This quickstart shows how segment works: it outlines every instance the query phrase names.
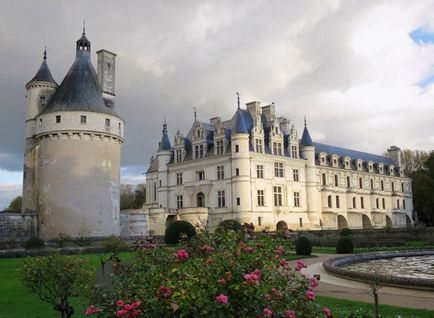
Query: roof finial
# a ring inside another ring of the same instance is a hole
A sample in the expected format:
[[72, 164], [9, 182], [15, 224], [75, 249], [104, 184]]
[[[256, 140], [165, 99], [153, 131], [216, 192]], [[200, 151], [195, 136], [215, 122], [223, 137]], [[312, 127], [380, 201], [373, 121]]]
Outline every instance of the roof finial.
[[163, 130], [163, 134], [167, 134], [167, 127], [166, 116], [164, 119]]
[[81, 34], [85, 35], [86, 34], [85, 25], [85, 18], [83, 21], [83, 33]]
[[47, 60], [47, 49], [45, 46], [43, 57], [44, 60]]
[[307, 127], [306, 115], [305, 117], [304, 115], [304, 126]]
[[237, 98], [237, 108], [240, 109], [240, 101], [239, 92], [236, 92]]
[[196, 123], [197, 118], [197, 114], [196, 107], [193, 107], [194, 111], [194, 120]]

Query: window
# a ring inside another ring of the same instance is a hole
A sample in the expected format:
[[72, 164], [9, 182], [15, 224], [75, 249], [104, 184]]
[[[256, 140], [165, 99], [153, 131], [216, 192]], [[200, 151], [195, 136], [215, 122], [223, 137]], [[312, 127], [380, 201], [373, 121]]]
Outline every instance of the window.
[[374, 184], [372, 179], [371, 178], [370, 183], [371, 189], [374, 189]]
[[183, 183], [183, 174], [181, 173], [176, 173], [176, 184], [178, 185], [182, 185]]
[[364, 209], [364, 198], [363, 197], [359, 198], [362, 200], [360, 200], [361, 202], [361, 208]]
[[300, 207], [300, 197], [299, 192], [294, 192], [294, 207]]
[[300, 181], [299, 180], [299, 171], [298, 169], [294, 169], [293, 172], [293, 180], [296, 182]]
[[385, 209], [386, 207], [385, 203], [385, 199], [383, 197], [382, 200], [382, 208]]
[[162, 185], [162, 180], [159, 180], [159, 187], [163, 186]]
[[39, 123], [40, 128], [42, 125], [42, 118], [40, 118]]
[[175, 153], [176, 153], [176, 162], [178, 162], [178, 163], [182, 161], [182, 149], [177, 149]]
[[263, 153], [263, 140], [261, 139], [256, 139], [256, 152], [261, 153]]
[[332, 197], [330, 194], [327, 199], [327, 206], [330, 208], [332, 208]]
[[400, 209], [400, 203], [398, 198], [396, 202], [397, 209]]
[[282, 144], [278, 142], [273, 142], [273, 154], [276, 155], [282, 155]]
[[302, 218], [299, 218], [299, 223], [301, 229], [303, 226], [303, 222]]
[[56, 121], [56, 123], [61, 123], [61, 116], [60, 115], [56, 115], [55, 119]]
[[110, 127], [110, 120], [111, 119], [107, 118], [105, 120], [105, 125], [106, 127]]
[[356, 197], [353, 197], [353, 207], [355, 210], [356, 206]]
[[237, 206], [240, 206], [240, 197], [237, 197], [236, 201], [237, 199]]
[[405, 192], [404, 189], [404, 183], [401, 183], [401, 192]]
[[46, 100], [45, 96], [40, 96], [40, 104], [44, 104], [42, 105], [46, 104]]
[[283, 163], [281, 162], [275, 162], [275, 177], [282, 177], [284, 176], [283, 167]]
[[236, 168], [235, 171], [236, 176], [239, 176], [239, 168]]
[[198, 171], [197, 173], [198, 179], [199, 181], [204, 180], [205, 180], [205, 175], [204, 171]]
[[87, 121], [87, 117], [82, 115], [81, 117], [80, 115], [80, 123], [85, 124]]
[[261, 226], [262, 224], [262, 217], [258, 217], [258, 226]]
[[340, 186], [339, 185], [338, 179], [338, 175], [335, 175], [334, 178], [334, 182], [336, 187]]
[[379, 209], [379, 198], [376, 198], [376, 208]]
[[121, 123], [118, 123], [118, 128], [120, 134], [121, 131]]
[[322, 174], [322, 184], [325, 185], [326, 185], [326, 174]]
[[178, 195], [177, 198], [177, 207], [178, 209], [182, 209], [183, 207], [183, 197], [182, 195]]
[[351, 185], [350, 178], [348, 175], [346, 179], [347, 181], [347, 188], [350, 188]]
[[382, 179], [381, 182], [381, 190], [384, 191], [384, 183]]
[[394, 182], [391, 182], [391, 187], [393, 192], [395, 190], [394, 187]]
[[218, 191], [218, 207], [221, 208], [225, 207], [225, 191]]
[[217, 154], [223, 154], [224, 152], [224, 142], [223, 140], [219, 140], [219, 142], [218, 140], [216, 144], [217, 146]]
[[340, 208], [340, 199], [338, 195], [336, 197], [336, 208]]
[[224, 178], [224, 167], [222, 164], [221, 166], [217, 166], [217, 179], [219, 180], [223, 180]]
[[158, 201], [157, 200], [157, 185], [155, 181], [153, 184], [154, 188], [153, 195], [154, 202]]
[[264, 178], [264, 166], [262, 165], [258, 165], [256, 166], [257, 174], [257, 178]]
[[257, 205], [260, 206], [264, 206], [264, 190], [257, 190]]
[[403, 209], [405, 210], [406, 208], [405, 199], [403, 199], [402, 204]]
[[291, 157], [294, 158], [298, 158], [297, 146], [293, 146], [295, 145], [291, 146]]
[[195, 159], [203, 158], [204, 154], [203, 148], [203, 144], [199, 145], [195, 145]]
[[359, 178], [359, 188], [362, 189], [363, 187], [363, 183], [362, 178]]
[[274, 186], [274, 205], [277, 206], [282, 206], [282, 187], [280, 186]]
[[239, 151], [239, 145], [235, 145], [235, 152], [238, 153]]

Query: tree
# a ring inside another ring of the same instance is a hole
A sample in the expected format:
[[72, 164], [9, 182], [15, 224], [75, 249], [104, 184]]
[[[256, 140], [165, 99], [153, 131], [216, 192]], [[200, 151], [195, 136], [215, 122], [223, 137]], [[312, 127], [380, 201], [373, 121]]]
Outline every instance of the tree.
[[135, 197], [135, 195], [133, 191], [133, 186], [128, 184], [123, 184], [121, 185], [120, 198], [120, 209], [123, 210], [129, 209], [133, 209]]
[[15, 212], [21, 212], [22, 208], [22, 196], [17, 196], [19, 197], [15, 197], [11, 202], [9, 206], [6, 210], [8, 211]]
[[401, 165], [403, 166], [405, 175], [409, 176], [414, 172], [422, 169], [424, 163], [428, 159], [429, 155], [429, 153], [425, 151], [419, 150], [404, 149], [401, 153]]
[[74, 313], [74, 308], [69, 302], [70, 296], [77, 296], [86, 297], [86, 291], [90, 291], [90, 286], [94, 279], [94, 272], [88, 261], [74, 256], [52, 255], [51, 256], [26, 258], [23, 266], [20, 270], [20, 276], [25, 285], [38, 295], [40, 299], [53, 305], [53, 309], [60, 312], [60, 318], [70, 318]]
[[143, 207], [144, 203], [146, 203], [146, 188], [145, 184], [140, 184], [136, 186], [134, 202], [133, 206], [135, 209], [139, 209]]
[[413, 196], [414, 208], [417, 213], [419, 220], [429, 226], [434, 225], [434, 151], [432, 151], [428, 158], [420, 169], [412, 173], [411, 176], [413, 184]]

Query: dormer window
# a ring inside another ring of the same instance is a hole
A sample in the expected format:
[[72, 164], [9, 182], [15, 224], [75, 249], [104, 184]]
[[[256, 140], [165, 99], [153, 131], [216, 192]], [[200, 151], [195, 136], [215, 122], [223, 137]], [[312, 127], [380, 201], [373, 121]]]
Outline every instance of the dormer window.
[[201, 145], [195, 145], [194, 147], [195, 155], [195, 159], [199, 159], [204, 157], [204, 149], [203, 144], [199, 144]]
[[261, 139], [256, 139], [256, 152], [261, 153], [263, 153], [263, 140]]
[[273, 154], [276, 155], [282, 155], [282, 144], [278, 142], [273, 142]]
[[219, 154], [223, 154], [224, 152], [224, 140], [219, 140], [217, 141], [216, 142], [216, 153]]

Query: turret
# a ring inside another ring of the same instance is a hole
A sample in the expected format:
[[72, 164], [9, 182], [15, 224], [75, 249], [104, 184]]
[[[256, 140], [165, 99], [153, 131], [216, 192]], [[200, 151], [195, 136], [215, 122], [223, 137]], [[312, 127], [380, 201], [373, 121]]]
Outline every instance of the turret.
[[387, 148], [386, 156], [394, 161], [394, 164], [399, 167], [400, 165], [401, 167], [401, 150], [399, 147], [395, 146], [391, 146], [388, 150]]
[[166, 120], [163, 125], [162, 136], [159, 146], [157, 155], [158, 163], [158, 182], [159, 204], [160, 206], [167, 207], [168, 205], [168, 165], [170, 161], [172, 154], [172, 149], [168, 135], [167, 126]]

